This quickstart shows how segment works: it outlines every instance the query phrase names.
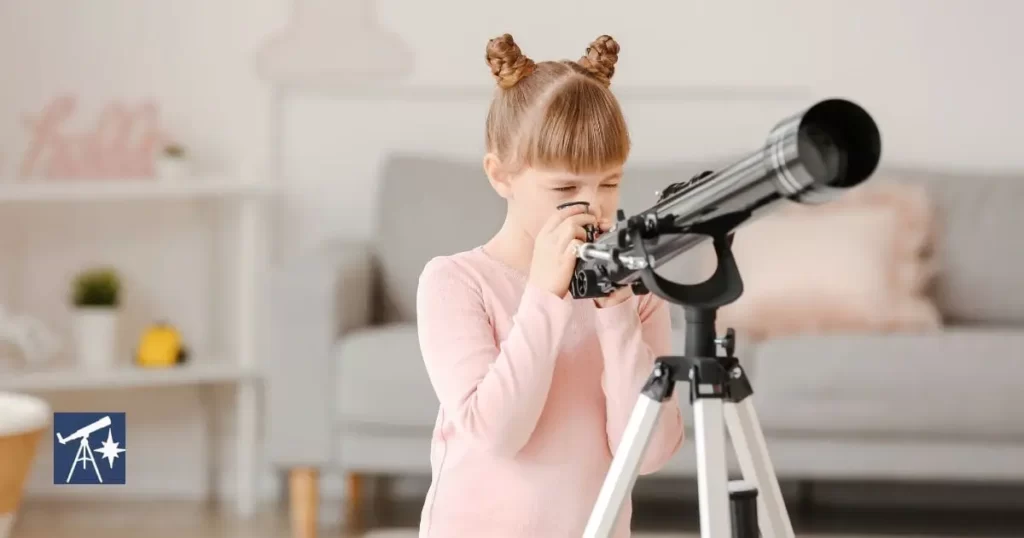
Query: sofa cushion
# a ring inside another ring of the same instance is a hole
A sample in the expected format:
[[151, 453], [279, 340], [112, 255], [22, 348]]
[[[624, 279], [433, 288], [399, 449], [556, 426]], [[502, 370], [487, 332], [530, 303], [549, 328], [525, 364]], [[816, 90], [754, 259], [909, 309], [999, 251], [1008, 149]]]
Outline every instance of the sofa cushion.
[[[430, 435], [436, 420], [439, 403], [423, 365], [415, 324], [394, 324], [364, 329], [350, 334], [339, 341], [335, 352], [337, 397], [336, 419], [342, 429], [357, 429], [365, 433], [386, 435], [394, 433], [410, 433]], [[672, 332], [672, 353], [683, 354], [685, 345], [685, 330], [677, 329]], [[756, 379], [753, 368], [754, 360], [743, 360], [749, 375]], [[681, 385], [681, 399], [685, 400], [685, 387]], [[747, 351], [742, 345], [737, 345], [737, 351]]]
[[952, 324], [987, 323], [1023, 325], [1024, 321], [1024, 251], [1019, 235], [1024, 228], [1024, 174], [996, 176], [998, 175], [942, 173], [913, 170], [890, 169], [879, 172], [879, 179], [912, 182], [928, 186], [938, 217], [937, 257], [939, 261], [939, 272], [934, 291], [936, 302], [946, 321]]
[[934, 334], [915, 334], [806, 336], [766, 341], [756, 347], [758, 371], [754, 386], [754, 401], [764, 430], [773, 434], [876, 436], [891, 438], [935, 437], [956, 440], [1024, 440], [1024, 407], [1019, 401], [1021, 381], [1024, 377], [1024, 331], [953, 328]]
[[351, 333], [339, 341], [335, 355], [337, 387], [337, 417], [342, 427], [417, 428], [424, 430], [428, 436], [436, 419], [439, 404], [429, 380], [421, 357], [415, 324], [395, 324], [365, 329]]
[[[921, 254], [927, 242], [927, 219], [922, 218], [915, 231], [907, 218], [908, 209], [895, 204], [865, 202], [855, 203], [851, 201], [812, 207], [792, 206], [763, 218], [736, 234], [733, 250], [743, 276], [744, 293], [736, 301], [721, 308], [718, 318], [719, 326], [731, 326], [757, 340], [783, 337], [806, 333], [832, 333], [878, 331], [938, 330], [942, 324], [939, 312], [925, 292], [933, 268]], [[708, 257], [709, 268], [717, 263], [713, 255]], [[892, 195], [910, 198], [911, 192]]]

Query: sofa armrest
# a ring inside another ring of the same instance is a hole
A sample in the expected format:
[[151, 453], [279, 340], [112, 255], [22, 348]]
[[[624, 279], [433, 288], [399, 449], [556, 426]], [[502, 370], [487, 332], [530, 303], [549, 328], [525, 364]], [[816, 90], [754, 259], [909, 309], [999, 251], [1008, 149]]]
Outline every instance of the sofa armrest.
[[335, 439], [335, 378], [334, 349], [341, 334], [370, 325], [372, 318], [373, 268], [370, 244], [354, 241], [340, 241], [331, 243], [283, 264], [272, 273], [270, 286], [271, 346], [266, 368], [267, 456], [270, 463], [282, 467], [322, 467], [332, 462]]

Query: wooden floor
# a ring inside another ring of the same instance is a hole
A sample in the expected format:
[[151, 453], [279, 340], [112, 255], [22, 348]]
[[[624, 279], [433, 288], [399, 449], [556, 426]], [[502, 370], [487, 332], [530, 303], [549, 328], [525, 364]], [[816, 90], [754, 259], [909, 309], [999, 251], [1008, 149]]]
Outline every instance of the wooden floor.
[[[252, 521], [242, 522], [199, 504], [185, 503], [74, 503], [34, 503], [24, 506], [14, 527], [13, 538], [289, 538], [289, 520], [285, 509], [276, 507], [264, 509]], [[816, 510], [812, 513], [793, 513], [793, 523], [798, 536], [831, 536], [877, 538], [934, 538], [957, 537], [985, 538], [1024, 537], [1024, 513], [956, 513], [945, 511], [940, 513], [888, 512], [883, 510], [834, 512]], [[696, 536], [696, 508], [646, 503], [635, 507], [635, 522], [645, 522], [640, 527], [653, 532], [672, 531], [671, 536]], [[373, 517], [364, 518], [368, 525], [415, 528], [418, 506], [395, 506]], [[365, 533], [339, 528], [323, 528], [320, 533], [321, 538], [358, 538]]]

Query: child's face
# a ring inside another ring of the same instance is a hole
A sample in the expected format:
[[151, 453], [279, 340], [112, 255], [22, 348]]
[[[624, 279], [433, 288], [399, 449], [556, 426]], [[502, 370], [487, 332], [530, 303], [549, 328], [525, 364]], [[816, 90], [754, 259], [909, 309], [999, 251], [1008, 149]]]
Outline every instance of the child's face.
[[549, 217], [557, 211], [557, 206], [567, 202], [580, 201], [589, 202], [589, 212], [599, 219], [613, 219], [619, 206], [619, 184], [622, 178], [622, 166], [617, 166], [597, 173], [577, 175], [565, 171], [528, 168], [508, 182], [510, 208], [514, 211], [517, 219], [533, 238]]

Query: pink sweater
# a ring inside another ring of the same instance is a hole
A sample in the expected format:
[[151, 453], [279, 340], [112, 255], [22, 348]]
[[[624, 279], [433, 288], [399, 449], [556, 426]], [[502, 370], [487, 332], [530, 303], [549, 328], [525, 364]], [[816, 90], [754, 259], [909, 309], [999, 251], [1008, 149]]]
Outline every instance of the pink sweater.
[[[491, 258], [481, 247], [450, 256], [434, 258], [426, 265], [420, 278], [417, 302], [420, 345], [428, 374], [440, 402], [431, 448], [432, 482], [422, 511], [420, 536], [435, 538], [568, 538], [581, 536], [627, 422], [656, 357], [670, 353], [670, 318], [668, 304], [650, 293], [601, 310], [590, 300], [564, 299], [528, 284], [526, 276]], [[682, 416], [676, 396], [664, 406], [656, 433], [647, 450], [640, 473], [650, 474], [665, 464], [683, 442]], [[631, 505], [627, 500], [614, 537], [630, 537]]]

